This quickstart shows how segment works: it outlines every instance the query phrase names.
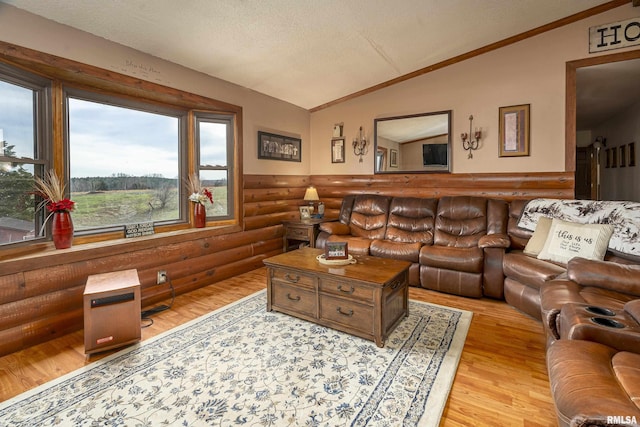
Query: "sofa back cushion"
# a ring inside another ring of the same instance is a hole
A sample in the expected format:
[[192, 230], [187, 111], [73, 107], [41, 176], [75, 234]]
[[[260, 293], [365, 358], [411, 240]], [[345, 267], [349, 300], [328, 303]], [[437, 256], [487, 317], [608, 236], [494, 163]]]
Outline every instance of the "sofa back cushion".
[[433, 233], [438, 200], [434, 198], [395, 197], [391, 201], [388, 218], [385, 239], [390, 241], [408, 243], [415, 242], [419, 242], [430, 245], [433, 243]]
[[391, 197], [368, 194], [364, 194], [356, 196], [354, 201], [349, 224], [352, 235], [369, 239], [383, 239], [385, 235]]
[[468, 196], [446, 196], [439, 199], [435, 222], [434, 245], [454, 247], [465, 247], [465, 248], [477, 246], [481, 237], [487, 234], [487, 198]]

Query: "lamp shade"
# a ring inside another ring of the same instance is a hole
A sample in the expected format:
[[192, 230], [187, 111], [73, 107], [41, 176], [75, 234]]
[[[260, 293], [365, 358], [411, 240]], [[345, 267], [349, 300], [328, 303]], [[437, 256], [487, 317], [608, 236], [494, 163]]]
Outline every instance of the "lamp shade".
[[317, 190], [313, 187], [308, 187], [310, 188], [307, 188], [304, 196], [304, 200], [307, 201], [315, 201], [319, 200], [319, 198]]

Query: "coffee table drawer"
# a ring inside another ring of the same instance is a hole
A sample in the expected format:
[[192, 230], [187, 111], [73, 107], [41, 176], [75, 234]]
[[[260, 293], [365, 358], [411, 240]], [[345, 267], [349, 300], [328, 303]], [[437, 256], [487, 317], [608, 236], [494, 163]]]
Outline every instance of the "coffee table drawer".
[[315, 278], [310, 275], [301, 274], [298, 272], [282, 269], [275, 269], [273, 272], [272, 280], [279, 281], [292, 285], [309, 289], [313, 289], [315, 292]]
[[344, 331], [355, 330], [360, 331], [366, 334], [374, 334], [374, 311], [373, 307], [362, 304], [346, 299], [325, 295], [320, 295], [320, 306], [319, 315], [320, 319], [338, 323], [344, 326]]
[[273, 307], [277, 309], [286, 309], [301, 314], [316, 317], [316, 295], [314, 291], [303, 289], [299, 287], [291, 286], [279, 282], [272, 283], [271, 295]]
[[322, 278], [319, 285], [320, 292], [334, 294], [342, 297], [360, 300], [371, 305], [373, 303], [374, 289], [366, 286], [360, 285], [344, 280], [335, 280]]

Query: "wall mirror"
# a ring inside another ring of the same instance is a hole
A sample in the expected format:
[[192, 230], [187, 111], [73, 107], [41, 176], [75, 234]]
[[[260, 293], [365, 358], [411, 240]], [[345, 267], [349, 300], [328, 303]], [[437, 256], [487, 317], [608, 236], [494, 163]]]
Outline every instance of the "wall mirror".
[[450, 136], [451, 122], [451, 110], [436, 112], [375, 119], [374, 123], [375, 173], [394, 173], [451, 172], [451, 140]]

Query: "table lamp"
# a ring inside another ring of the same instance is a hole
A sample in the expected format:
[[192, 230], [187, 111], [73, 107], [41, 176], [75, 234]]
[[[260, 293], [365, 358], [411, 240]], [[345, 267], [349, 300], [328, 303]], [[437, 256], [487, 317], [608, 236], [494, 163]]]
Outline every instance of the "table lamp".
[[[313, 186], [309, 186], [306, 190], [304, 197], [305, 202], [306, 201], [310, 203], [309, 204], [312, 216], [313, 216], [314, 212], [314, 202], [320, 201], [319, 200], [319, 198], [317, 190]], [[320, 212], [318, 212], [318, 215], [320, 215]]]

